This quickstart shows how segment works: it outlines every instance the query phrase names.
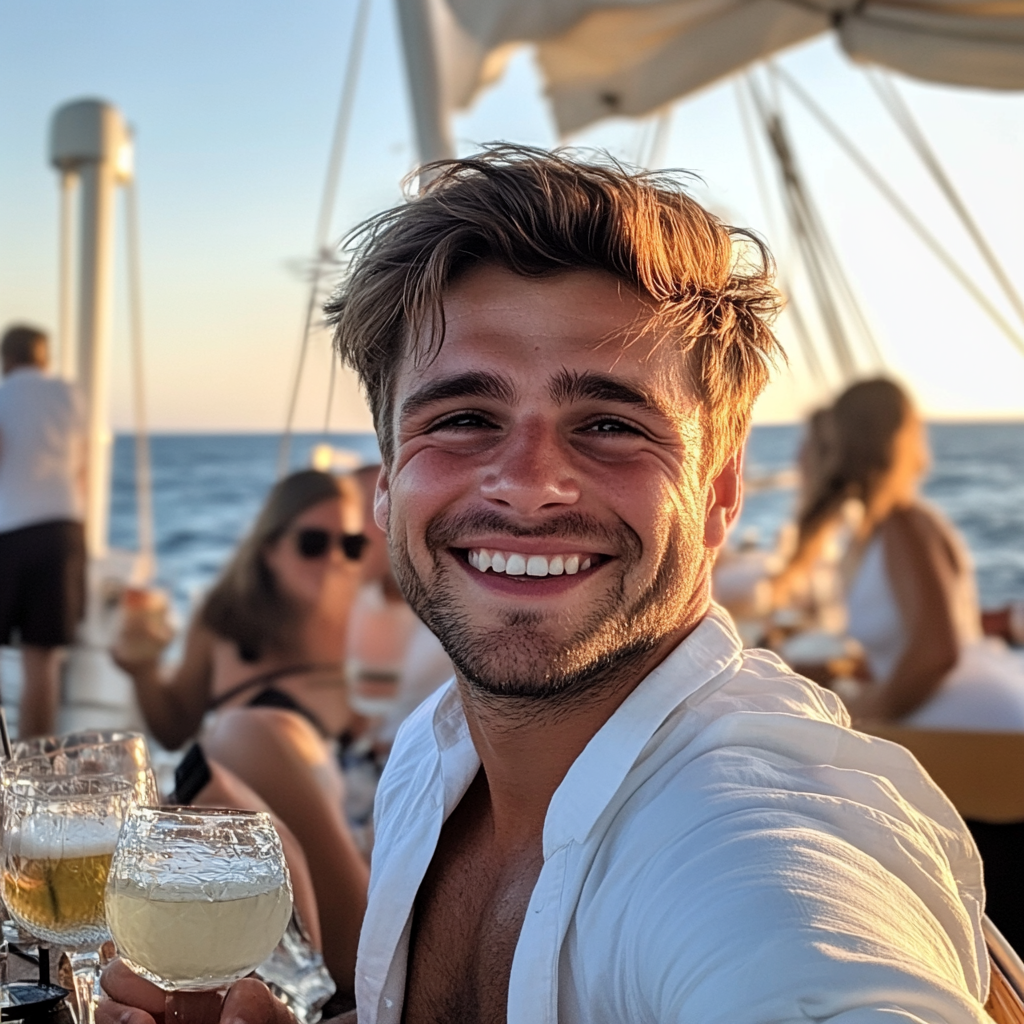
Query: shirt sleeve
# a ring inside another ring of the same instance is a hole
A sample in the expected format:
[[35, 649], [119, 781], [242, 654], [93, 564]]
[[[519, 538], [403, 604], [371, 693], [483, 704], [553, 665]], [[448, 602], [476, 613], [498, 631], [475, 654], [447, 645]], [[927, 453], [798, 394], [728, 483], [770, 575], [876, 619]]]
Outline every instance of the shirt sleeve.
[[[913, 773], [898, 786], [849, 759], [802, 761], [775, 752], [727, 744], [703, 753], [660, 786], [639, 789], [626, 826], [610, 837], [584, 891], [570, 937], [584, 1005], [614, 1005], [607, 1018], [657, 1024], [785, 1024], [789, 1022], [982, 1024], [988, 973], [977, 931], [981, 913], [967, 880], [977, 874], [977, 855], [961, 821], [921, 811], [934, 788], [901, 750]], [[764, 736], [767, 715], [750, 727]]]
[[826, 1021], [847, 1024], [922, 1022], [929, 1024], [980, 1024], [987, 1019], [979, 1002], [972, 995], [948, 936], [912, 888], [850, 843], [795, 815], [768, 824], [762, 814], [740, 815], [706, 825], [699, 853], [686, 842], [653, 860], [647, 872], [648, 894], [635, 916], [637, 981], [633, 996], [640, 1019], [662, 1023], [699, 1021], [703, 1024]]

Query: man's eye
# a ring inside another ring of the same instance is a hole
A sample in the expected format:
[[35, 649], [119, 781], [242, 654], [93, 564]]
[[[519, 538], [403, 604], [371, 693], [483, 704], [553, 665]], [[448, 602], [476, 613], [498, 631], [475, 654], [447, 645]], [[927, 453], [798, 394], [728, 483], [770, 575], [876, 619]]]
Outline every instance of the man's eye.
[[443, 418], [435, 423], [428, 429], [428, 433], [452, 429], [470, 429], [485, 428], [493, 426], [486, 418], [479, 414], [473, 413], [458, 413]]
[[614, 419], [603, 419], [590, 424], [585, 428], [585, 432], [600, 434], [625, 434], [638, 435], [642, 432], [632, 425], [622, 421]]

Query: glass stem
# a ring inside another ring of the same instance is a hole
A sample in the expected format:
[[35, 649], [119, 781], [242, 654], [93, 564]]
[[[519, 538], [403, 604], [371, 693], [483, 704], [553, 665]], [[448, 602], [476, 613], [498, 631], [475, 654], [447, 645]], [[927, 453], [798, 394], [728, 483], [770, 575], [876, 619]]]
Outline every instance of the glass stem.
[[69, 954], [74, 976], [75, 993], [78, 1010], [78, 1024], [94, 1024], [96, 1005], [101, 994], [100, 983], [100, 956], [98, 951], [84, 951]]

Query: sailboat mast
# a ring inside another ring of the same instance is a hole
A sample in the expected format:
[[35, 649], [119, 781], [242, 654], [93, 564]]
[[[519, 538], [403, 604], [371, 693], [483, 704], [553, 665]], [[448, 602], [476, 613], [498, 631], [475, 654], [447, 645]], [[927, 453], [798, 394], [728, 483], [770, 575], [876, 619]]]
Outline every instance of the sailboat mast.
[[117, 186], [131, 179], [132, 144], [129, 130], [117, 108], [98, 100], [81, 100], [64, 105], [55, 112], [51, 127], [50, 160], [67, 182], [71, 175], [78, 178], [80, 207], [78, 315], [76, 377], [85, 400], [87, 420], [86, 541], [91, 557], [103, 557], [107, 552], [112, 437], [109, 420], [110, 369], [113, 309], [115, 195]]

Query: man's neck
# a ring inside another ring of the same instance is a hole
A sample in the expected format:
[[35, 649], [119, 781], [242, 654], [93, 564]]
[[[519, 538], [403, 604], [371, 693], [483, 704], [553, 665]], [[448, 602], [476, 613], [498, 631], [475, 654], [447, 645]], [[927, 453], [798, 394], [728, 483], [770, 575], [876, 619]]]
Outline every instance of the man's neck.
[[599, 688], [595, 694], [573, 704], [571, 708], [553, 706], [549, 714], [533, 700], [527, 709], [520, 698], [499, 698], [480, 694], [459, 675], [458, 684], [469, 729], [487, 779], [496, 843], [512, 848], [520, 846], [527, 836], [541, 836], [549, 802], [576, 759], [624, 701], [655, 668], [692, 632], [706, 613], [707, 607], [663, 639], [654, 649], [625, 668], [614, 681]]

